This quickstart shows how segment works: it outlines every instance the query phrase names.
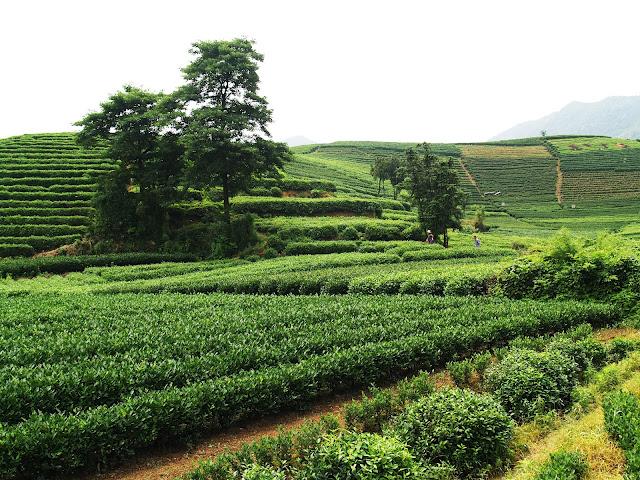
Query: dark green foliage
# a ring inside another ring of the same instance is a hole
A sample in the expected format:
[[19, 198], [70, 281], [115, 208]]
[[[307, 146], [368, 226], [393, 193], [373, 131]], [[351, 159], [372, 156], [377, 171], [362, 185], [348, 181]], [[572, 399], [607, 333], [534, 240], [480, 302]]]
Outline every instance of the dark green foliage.
[[[193, 470], [181, 477], [180, 480], [231, 480], [239, 478], [247, 469], [247, 463], [252, 463], [256, 473], [267, 475], [276, 469], [289, 474], [296, 472], [305, 465], [310, 456], [318, 447], [323, 437], [337, 431], [339, 427], [339, 420], [335, 417], [328, 415], [315, 422], [307, 422], [292, 431], [281, 431], [274, 437], [265, 437], [254, 442], [243, 445], [238, 452], [219, 455], [215, 459], [202, 462]], [[274, 477], [265, 477], [270, 480]], [[279, 478], [276, 473], [275, 479]]]
[[542, 252], [519, 259], [497, 276], [497, 289], [511, 298], [533, 297], [538, 298], [550, 298], [558, 296], [571, 297], [605, 297], [622, 290], [631, 285], [632, 280], [640, 275], [640, 262], [622, 238], [614, 236], [602, 236], [594, 242], [588, 242], [578, 239], [568, 231], [561, 231]]
[[640, 479], [640, 400], [634, 395], [628, 392], [618, 391], [606, 396], [603, 402], [606, 429], [611, 437], [616, 440], [624, 451], [627, 463], [626, 467], [625, 478], [632, 480]]
[[222, 186], [224, 218], [228, 225], [231, 221], [230, 196], [248, 187], [252, 179], [260, 176], [277, 174], [277, 168], [292, 157], [286, 144], [270, 142], [267, 127], [271, 120], [271, 114], [266, 99], [258, 94], [259, 81], [258, 66], [264, 57], [254, 50], [252, 41], [244, 39], [235, 39], [230, 41], [203, 41], [194, 43], [190, 52], [195, 56], [194, 60], [182, 70], [186, 84], [176, 93], [183, 103], [182, 120], [180, 124], [180, 143], [184, 146], [187, 169], [187, 179], [196, 186]]
[[285, 255], [295, 255], [318, 254], [353, 252], [358, 251], [359, 247], [359, 242], [337, 241], [323, 241], [321, 242], [292, 242], [288, 244], [284, 250]]
[[278, 234], [272, 234], [267, 238], [267, 242], [266, 244], [268, 248], [272, 248], [278, 252], [282, 252], [288, 245], [286, 241], [281, 238]]
[[619, 338], [616, 338], [606, 344], [607, 356], [607, 363], [613, 363], [618, 362], [626, 357], [632, 351], [640, 350], [640, 340], [631, 340]]
[[325, 480], [329, 479], [340, 480], [420, 480], [424, 478], [419, 464], [414, 458], [405, 445], [396, 439], [368, 433], [354, 433], [347, 432], [326, 437], [307, 465], [301, 473], [301, 480]]
[[487, 387], [511, 415], [515, 419], [519, 421], [525, 421], [532, 418], [537, 414], [553, 410], [566, 411], [571, 405], [571, 393], [578, 380], [578, 365], [570, 358], [557, 351], [539, 352], [523, 349], [515, 349], [510, 352], [497, 364], [488, 369], [486, 375]]
[[253, 179], [250, 184], [254, 187], [260, 187], [267, 188], [278, 187], [282, 191], [291, 191], [300, 192], [316, 190], [335, 192], [336, 188], [335, 184], [331, 182], [313, 179], [300, 179], [287, 177], [285, 178], [263, 178]]
[[587, 370], [591, 367], [598, 369], [602, 367], [607, 360], [607, 349], [603, 344], [591, 337], [578, 340], [573, 338], [564, 338], [561, 336], [551, 341], [548, 345], [546, 350], [550, 352], [558, 352], [574, 361], [578, 370], [579, 377], [582, 378]]
[[425, 143], [420, 145], [415, 149], [411, 148], [406, 151], [406, 160], [405, 164], [407, 181], [406, 186], [410, 193], [412, 199], [418, 210], [418, 220], [426, 236], [426, 231], [431, 229], [436, 239], [442, 236], [443, 245], [448, 248], [448, 228], [459, 229], [464, 211], [466, 196], [459, 186], [459, 180], [454, 167], [452, 158], [445, 160], [440, 159], [433, 155], [429, 145]]
[[39, 257], [28, 259], [10, 259], [0, 260], [0, 279], [8, 276], [17, 277], [25, 277], [34, 276], [44, 273], [51, 273], [56, 274], [83, 271], [86, 267], [102, 266], [150, 264], [165, 262], [191, 261], [197, 259], [192, 255], [173, 253], [160, 254], [156, 253], [117, 253], [117, 254]]
[[[334, 297], [330, 303], [321, 297], [193, 295], [48, 295], [0, 297], [0, 309], [7, 318], [4, 335], [15, 339], [0, 354], [8, 372], [16, 368], [18, 373], [2, 384], [3, 418], [27, 419], [0, 429], [0, 440], [13, 455], [0, 457], [0, 476], [50, 477], [54, 471], [64, 472], [125, 456], [146, 447], [171, 440], [190, 440], [193, 436], [273, 412], [296, 408], [329, 393], [347, 391], [422, 368], [430, 370], [444, 364], [462, 352], [484, 350], [511, 338], [567, 328], [591, 321], [596, 324], [617, 317], [612, 306], [572, 302], [505, 302], [501, 300], [456, 299], [420, 297]], [[48, 318], [37, 343], [27, 341], [33, 331], [29, 318]], [[238, 336], [238, 327], [262, 333], [251, 337], [250, 349], [245, 335]], [[291, 324], [291, 311], [303, 321]], [[210, 349], [210, 355], [201, 354], [203, 345]], [[263, 328], [286, 323], [287, 328]], [[115, 366], [109, 362], [116, 356], [121, 359]], [[60, 329], [74, 333], [60, 336]], [[412, 395], [403, 388], [405, 398]]]
[[[165, 225], [166, 207], [177, 198], [177, 186], [182, 168], [182, 151], [175, 133], [167, 129], [167, 115], [176, 106], [168, 96], [143, 90], [130, 86], [126, 86], [102, 104], [100, 111], [89, 114], [76, 124], [82, 127], [77, 140], [81, 145], [90, 147], [107, 143], [107, 156], [118, 162], [117, 173], [101, 184], [95, 203], [97, 211], [96, 233], [104, 238], [113, 239], [134, 238], [140, 240], [160, 241]], [[122, 216], [118, 221], [117, 212], [121, 207]]]
[[96, 209], [94, 224], [94, 231], [99, 237], [119, 240], [126, 240], [132, 232], [136, 225], [137, 216], [135, 195], [128, 190], [129, 178], [125, 171], [119, 170], [105, 176], [99, 183], [93, 204]]
[[588, 470], [588, 465], [584, 454], [577, 452], [561, 452], [551, 453], [549, 460], [544, 463], [540, 472], [536, 475], [534, 480], [581, 480], [585, 478]]
[[357, 198], [321, 198], [315, 199], [295, 197], [269, 198], [238, 197], [232, 206], [232, 210], [237, 213], [253, 213], [265, 216], [273, 215], [282, 216], [305, 216], [324, 215], [334, 213], [349, 213], [355, 215], [367, 215], [381, 217], [383, 208], [392, 208], [403, 209], [403, 205], [399, 202], [395, 202], [391, 200], [372, 200]]
[[390, 420], [401, 412], [409, 401], [414, 401], [434, 392], [434, 386], [427, 373], [416, 377], [399, 382], [397, 390], [373, 388], [368, 396], [363, 394], [362, 399], [350, 403], [345, 406], [343, 412], [347, 429], [358, 432], [381, 433]]
[[254, 217], [250, 214], [245, 214], [243, 215], [232, 216], [231, 221], [231, 242], [234, 244], [236, 251], [241, 251], [254, 244], [257, 242], [257, 236], [254, 224]]
[[339, 238], [342, 240], [359, 240], [360, 236], [358, 232], [354, 227], [349, 226], [345, 228], [339, 233]]
[[11, 257], [30, 256], [34, 254], [34, 249], [31, 245], [25, 244], [0, 244], [0, 257]]
[[509, 448], [513, 433], [513, 423], [500, 404], [489, 395], [481, 395], [465, 390], [454, 389], [441, 391], [409, 405], [405, 411], [395, 419], [390, 432], [406, 443], [420, 460], [430, 464], [447, 463], [454, 467], [457, 475], [467, 478], [476, 478], [497, 468], [504, 467], [509, 458]]
[[283, 193], [281, 189], [279, 187], [275, 186], [269, 189], [270, 194], [274, 197], [281, 197]]
[[266, 248], [263, 254], [263, 258], [266, 259], [272, 259], [278, 257], [278, 252], [273, 248]]

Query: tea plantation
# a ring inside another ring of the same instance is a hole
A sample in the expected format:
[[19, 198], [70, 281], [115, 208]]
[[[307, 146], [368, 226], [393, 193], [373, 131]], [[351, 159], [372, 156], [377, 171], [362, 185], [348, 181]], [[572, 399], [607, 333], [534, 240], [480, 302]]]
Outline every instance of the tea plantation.
[[[373, 160], [401, 155], [410, 144], [383, 142], [341, 142], [294, 147], [293, 159], [282, 167], [281, 176], [258, 179], [230, 200], [233, 215], [252, 215], [257, 245], [225, 259], [172, 249], [170, 241], [157, 251], [74, 254], [74, 248], [85, 248], [94, 217], [93, 199], [99, 179], [115, 167], [101, 148], [84, 150], [71, 134], [26, 135], [0, 140], [0, 257], [0, 282], [0, 478], [101, 478], [96, 472], [112, 471], [159, 448], [185, 449], [233, 427], [285, 412], [299, 411], [346, 392], [362, 398], [334, 410], [339, 418], [327, 417], [263, 438], [183, 469], [181, 479], [325, 479], [584, 478], [588, 469], [602, 468], [584, 436], [568, 435], [567, 428], [591, 428], [601, 433], [596, 448], [619, 444], [620, 468], [637, 469], [638, 440], [633, 422], [638, 418], [639, 333], [640, 249], [640, 142], [602, 137], [548, 137], [485, 143], [431, 145], [438, 157], [450, 157], [469, 200], [462, 229], [451, 234], [450, 248], [427, 244], [405, 191], [395, 199], [389, 182], [381, 193], [370, 172]], [[169, 209], [169, 220], [194, 233], [222, 209], [218, 189], [190, 190]], [[472, 228], [476, 207], [484, 208], [486, 231], [476, 232]], [[553, 446], [540, 443], [549, 434], [564, 438]], [[608, 388], [624, 391], [607, 397]]]

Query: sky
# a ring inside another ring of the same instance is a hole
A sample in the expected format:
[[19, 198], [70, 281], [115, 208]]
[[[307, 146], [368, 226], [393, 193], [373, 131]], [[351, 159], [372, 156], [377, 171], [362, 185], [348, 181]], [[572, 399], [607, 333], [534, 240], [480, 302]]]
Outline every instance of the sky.
[[180, 69], [190, 61], [189, 46], [199, 40], [250, 38], [265, 58], [260, 70], [261, 90], [273, 110], [272, 135], [279, 141], [299, 134], [317, 142], [353, 140], [454, 142], [486, 140], [517, 123], [545, 116], [572, 101], [596, 101], [611, 95], [640, 95], [640, 63], [637, 56], [637, 34], [640, 3], [636, 0], [581, 1], [565, 0], [493, 0], [385, 1], [173, 0], [46, 1], [24, 0], [3, 2], [0, 12], [0, 137], [29, 133], [73, 130], [72, 124], [126, 84], [170, 92], [182, 83]]

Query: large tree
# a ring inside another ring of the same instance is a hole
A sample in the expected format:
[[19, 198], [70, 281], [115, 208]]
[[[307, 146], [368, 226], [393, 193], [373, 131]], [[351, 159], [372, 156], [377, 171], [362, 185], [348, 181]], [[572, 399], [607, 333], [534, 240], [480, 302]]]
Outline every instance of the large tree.
[[431, 230], [437, 240], [441, 235], [443, 245], [447, 248], [449, 243], [448, 228], [459, 229], [463, 215], [466, 196], [459, 186], [459, 181], [451, 158], [445, 159], [439, 158], [431, 152], [429, 144], [424, 143], [414, 148], [409, 148], [406, 152], [405, 168], [407, 177], [406, 186], [418, 210], [418, 217], [420, 224], [424, 231]]
[[157, 240], [161, 236], [165, 209], [175, 198], [182, 168], [181, 157], [182, 150], [175, 132], [167, 127], [175, 106], [170, 96], [145, 90], [131, 86], [126, 86], [100, 105], [100, 110], [87, 115], [75, 125], [83, 127], [78, 136], [78, 143], [88, 147], [106, 144], [108, 157], [118, 162], [117, 170], [102, 180], [96, 201], [99, 233], [110, 237], [127, 234], [148, 240]]
[[183, 102], [183, 114], [177, 124], [181, 132], [181, 142], [184, 146], [188, 180], [195, 186], [222, 186], [224, 215], [227, 225], [230, 225], [230, 197], [247, 186], [252, 177], [275, 172], [291, 154], [285, 144], [272, 142], [267, 127], [271, 120], [271, 113], [266, 99], [258, 94], [259, 81], [258, 66], [264, 57], [254, 50], [253, 43], [245, 39], [236, 39], [229, 41], [208, 41], [195, 43], [190, 51], [196, 58], [182, 70], [187, 84], [179, 90], [177, 95]]

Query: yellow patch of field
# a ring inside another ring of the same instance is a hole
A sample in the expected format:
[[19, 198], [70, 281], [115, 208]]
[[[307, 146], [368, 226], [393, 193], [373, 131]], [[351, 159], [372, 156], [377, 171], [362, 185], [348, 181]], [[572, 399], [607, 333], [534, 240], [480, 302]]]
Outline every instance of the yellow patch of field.
[[[528, 446], [526, 455], [518, 461], [516, 467], [501, 477], [505, 480], [526, 480], [533, 479], [539, 471], [543, 463], [548, 460], [550, 454], [562, 450], [583, 452], [589, 465], [587, 480], [623, 480], [625, 460], [623, 451], [609, 438], [604, 425], [604, 414], [601, 405], [602, 397], [597, 393], [606, 393], [616, 388], [621, 388], [640, 396], [640, 354], [636, 353], [617, 364], [611, 365], [598, 374], [589, 388], [598, 395], [596, 407], [588, 413], [578, 418], [567, 416], [562, 422], [558, 422], [560, 426], [547, 434], [548, 430], [532, 423], [517, 427], [516, 432], [517, 444]], [[625, 330], [623, 338], [638, 338], [638, 330]], [[607, 335], [602, 340], [609, 339]]]
[[517, 464], [515, 468], [503, 478], [511, 480], [518, 480], [533, 479], [544, 462], [548, 459], [550, 454], [560, 450], [581, 451], [586, 457], [590, 468], [587, 480], [621, 480], [624, 469], [624, 454], [616, 444], [610, 440], [604, 426], [603, 409], [599, 407], [578, 420], [572, 419], [565, 422], [562, 427], [536, 442], [530, 443], [528, 455]]
[[508, 146], [486, 145], [461, 145], [460, 147], [463, 157], [481, 157], [504, 158], [529, 158], [534, 157], [545, 158], [549, 158], [550, 154], [544, 146]]

